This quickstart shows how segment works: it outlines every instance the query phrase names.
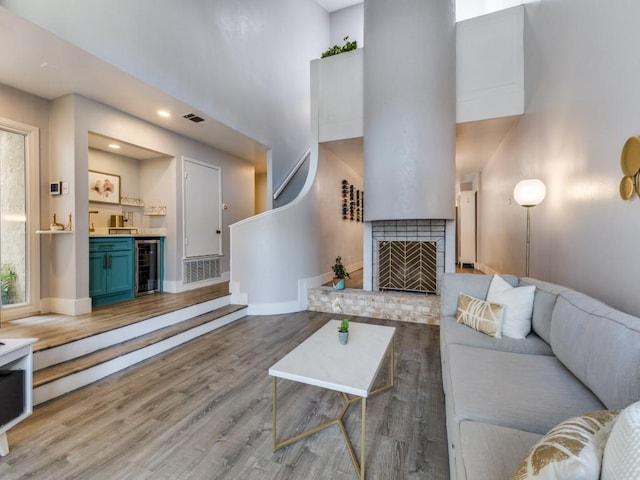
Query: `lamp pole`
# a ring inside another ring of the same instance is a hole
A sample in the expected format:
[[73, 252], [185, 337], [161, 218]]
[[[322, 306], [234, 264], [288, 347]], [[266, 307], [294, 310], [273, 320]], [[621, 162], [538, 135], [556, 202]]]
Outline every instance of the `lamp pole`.
[[529, 277], [530, 254], [530, 214], [531, 206], [526, 206], [527, 215], [526, 230], [526, 258], [525, 277]]
[[543, 182], [537, 179], [527, 179], [519, 182], [515, 187], [513, 193], [514, 198], [519, 205], [525, 207], [527, 211], [526, 238], [525, 278], [529, 276], [530, 256], [530, 213], [531, 207], [538, 205], [542, 202], [546, 194], [546, 188]]

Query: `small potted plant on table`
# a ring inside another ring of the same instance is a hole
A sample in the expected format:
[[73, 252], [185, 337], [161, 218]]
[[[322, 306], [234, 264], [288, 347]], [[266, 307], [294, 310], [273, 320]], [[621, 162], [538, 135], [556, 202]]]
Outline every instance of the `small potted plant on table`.
[[335, 260], [335, 264], [331, 267], [333, 271], [334, 275], [333, 281], [333, 285], [336, 290], [343, 290], [345, 287], [345, 278], [350, 278], [350, 274], [346, 270], [341, 260], [341, 256], [337, 256]]
[[343, 318], [340, 325], [338, 330], [339, 336], [339, 340], [341, 345], [346, 345], [348, 341], [349, 329], [349, 321], [347, 318]]

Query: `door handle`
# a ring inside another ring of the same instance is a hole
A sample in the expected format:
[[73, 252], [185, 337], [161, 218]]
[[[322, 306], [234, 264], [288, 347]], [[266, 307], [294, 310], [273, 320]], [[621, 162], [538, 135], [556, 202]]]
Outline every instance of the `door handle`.
[[112, 269], [112, 256], [111, 254], [107, 255], [109, 256], [109, 269]]
[[216, 232], [217, 234], [221, 234], [221, 230], [216, 230]]
[[103, 268], [106, 270], [108, 268], [107, 259], [108, 254], [105, 254], [103, 258]]

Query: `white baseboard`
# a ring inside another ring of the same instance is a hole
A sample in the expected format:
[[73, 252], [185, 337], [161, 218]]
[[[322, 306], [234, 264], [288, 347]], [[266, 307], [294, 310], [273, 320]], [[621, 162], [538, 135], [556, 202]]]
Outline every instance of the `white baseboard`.
[[248, 294], [245, 292], [241, 292], [240, 282], [236, 282], [230, 281], [229, 284], [229, 291], [231, 295], [230, 303], [238, 305], [248, 305]]
[[94, 352], [121, 342], [123, 338], [134, 338], [220, 308], [229, 304], [229, 297], [221, 297], [176, 311], [165, 314], [112, 330], [56, 347], [36, 352], [33, 357], [34, 371]]
[[291, 302], [286, 302], [263, 304], [249, 304], [247, 315], [271, 315], [291, 313], [298, 312], [302, 310], [298, 301], [289, 301]]
[[76, 389], [80, 388], [142, 361], [180, 345], [200, 336], [215, 330], [246, 316], [246, 310], [240, 310], [172, 337], [127, 354], [77, 373], [43, 385], [35, 388], [33, 393], [34, 405], [37, 405]]
[[[334, 274], [330, 271], [317, 276], [307, 278], [298, 280], [298, 300], [282, 302], [259, 304], [251, 304], [247, 292], [241, 292], [241, 287], [239, 282], [230, 281], [229, 288], [231, 295], [231, 304], [248, 305], [248, 315], [270, 315], [292, 313], [306, 310], [308, 305], [307, 292], [308, 289], [318, 287], [332, 280]], [[351, 264], [347, 266], [347, 271], [351, 272], [362, 268], [364, 262], [360, 261]]]
[[481, 263], [476, 263], [476, 264], [475, 268], [481, 271], [486, 274], [491, 275], [499, 275], [500, 273], [492, 269], [486, 265]]
[[91, 301], [90, 297], [79, 299], [52, 298], [41, 299], [41, 308], [43, 312], [50, 313], [54, 313], [75, 316], [91, 313], [92, 309]]

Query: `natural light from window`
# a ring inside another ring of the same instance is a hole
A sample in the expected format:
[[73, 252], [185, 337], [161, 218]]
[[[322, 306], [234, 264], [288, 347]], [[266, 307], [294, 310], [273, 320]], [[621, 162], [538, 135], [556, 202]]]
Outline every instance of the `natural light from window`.
[[525, 0], [456, 0], [456, 21], [461, 21], [511, 7], [528, 2]]

